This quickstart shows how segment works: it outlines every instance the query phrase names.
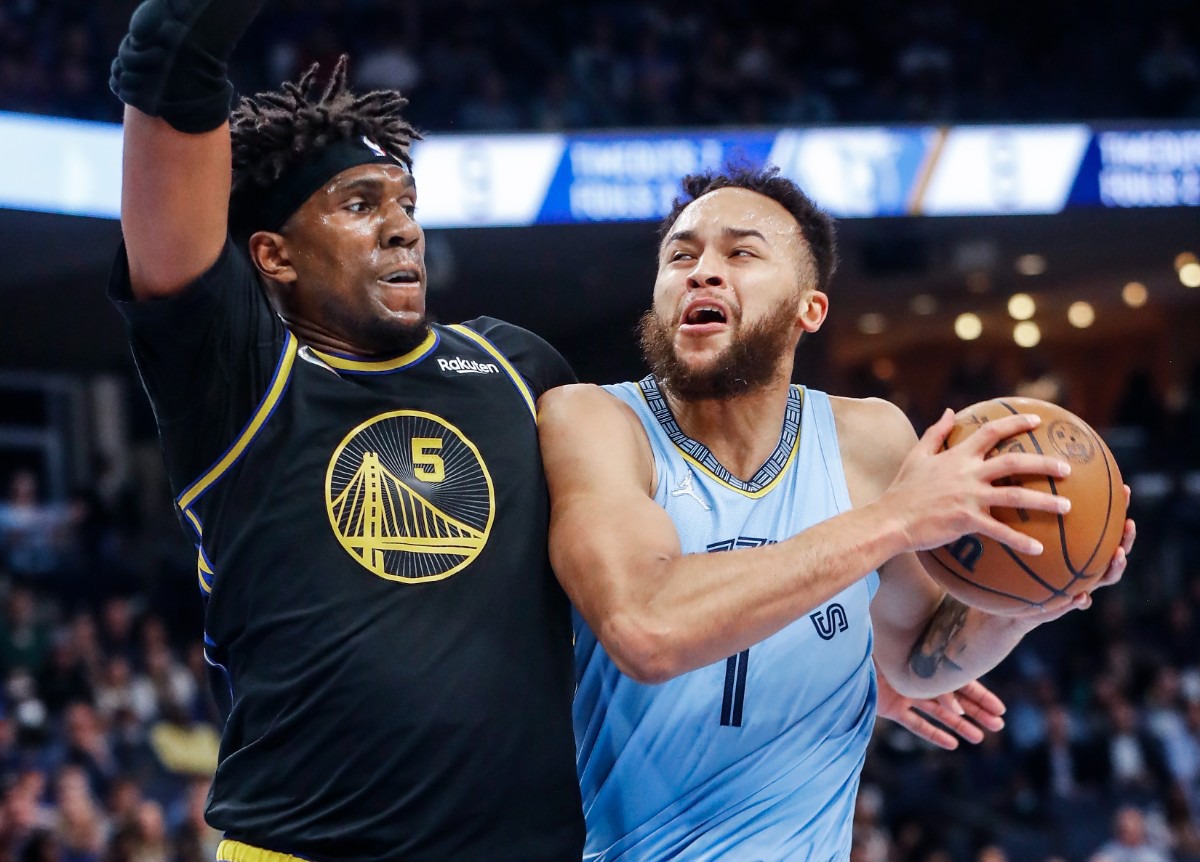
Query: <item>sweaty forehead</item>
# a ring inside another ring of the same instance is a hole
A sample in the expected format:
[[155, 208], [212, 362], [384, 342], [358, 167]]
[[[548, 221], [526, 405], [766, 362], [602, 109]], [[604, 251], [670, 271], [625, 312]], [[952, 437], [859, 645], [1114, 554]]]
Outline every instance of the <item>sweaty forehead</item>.
[[328, 192], [337, 192], [355, 187], [372, 185], [377, 186], [395, 185], [401, 187], [415, 187], [415, 178], [400, 164], [367, 163], [350, 167], [338, 173], [327, 182], [323, 188]]
[[760, 231], [770, 242], [795, 243], [800, 240], [799, 228], [794, 218], [780, 203], [760, 193], [742, 188], [723, 188], [708, 193], [689, 204], [679, 215], [669, 234], [687, 230], [702, 234], [713, 231], [718, 233], [727, 229], [750, 229]]

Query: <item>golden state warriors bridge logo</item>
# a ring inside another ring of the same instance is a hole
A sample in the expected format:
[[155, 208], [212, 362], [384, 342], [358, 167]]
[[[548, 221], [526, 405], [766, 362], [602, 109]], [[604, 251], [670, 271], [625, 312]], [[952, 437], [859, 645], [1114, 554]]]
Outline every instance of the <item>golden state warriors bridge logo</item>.
[[435, 415], [418, 411], [395, 411], [376, 416], [352, 430], [333, 453], [326, 477], [326, 502], [331, 525], [341, 545], [366, 568], [382, 578], [411, 583], [439, 580], [458, 572], [478, 556], [488, 540], [494, 516], [495, 502], [493, 482], [476, 447], [454, 426]]

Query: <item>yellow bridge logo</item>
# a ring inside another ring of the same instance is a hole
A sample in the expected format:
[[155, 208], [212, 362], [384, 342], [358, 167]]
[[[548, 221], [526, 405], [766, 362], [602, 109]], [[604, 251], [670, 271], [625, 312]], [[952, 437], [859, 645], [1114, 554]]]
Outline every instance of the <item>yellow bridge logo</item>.
[[494, 514], [494, 491], [490, 477], [477, 449], [458, 429], [436, 416], [418, 411], [396, 411], [378, 416], [352, 430], [334, 452], [327, 475], [326, 488], [328, 515], [340, 543], [361, 565], [380, 577], [398, 581], [421, 582], [443, 579], [466, 567], [481, 551], [487, 542]]

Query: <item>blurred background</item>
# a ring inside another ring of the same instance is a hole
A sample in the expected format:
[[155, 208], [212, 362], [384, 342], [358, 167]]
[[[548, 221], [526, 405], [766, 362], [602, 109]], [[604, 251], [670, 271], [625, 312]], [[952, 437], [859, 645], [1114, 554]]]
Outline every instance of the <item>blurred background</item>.
[[[561, 349], [585, 381], [609, 382], [643, 375], [632, 328], [650, 298], [657, 224], [682, 173], [732, 160], [777, 162], [838, 218], [841, 255], [827, 326], [800, 346], [797, 379], [835, 393], [894, 399], [921, 428], [942, 410], [1013, 392], [1063, 403], [1101, 430], [1131, 484], [1140, 537], [1123, 584], [1098, 595], [1094, 609], [1037, 630], [986, 681], [1008, 702], [1007, 729], [971, 750], [937, 752], [893, 726], [880, 725], [863, 778], [853, 862], [1011, 862], [1200, 860], [1200, 299], [1200, 5], [1184, 0], [1091, 3], [799, 2], [769, 10], [759, 2], [542, 2], [538, 0], [275, 0], [239, 47], [232, 77], [243, 94], [270, 87], [348, 51], [358, 87], [397, 87], [411, 95], [410, 117], [427, 135], [416, 154], [421, 218], [429, 230], [430, 308], [445, 323], [487, 313], [532, 328]], [[217, 838], [201, 818], [219, 730], [205, 684], [194, 552], [173, 517], [151, 416], [104, 288], [116, 243], [120, 104], [107, 92], [107, 68], [135, 4], [126, 0], [0, 0], [0, 723], [0, 860], [155, 862], [211, 859]]]

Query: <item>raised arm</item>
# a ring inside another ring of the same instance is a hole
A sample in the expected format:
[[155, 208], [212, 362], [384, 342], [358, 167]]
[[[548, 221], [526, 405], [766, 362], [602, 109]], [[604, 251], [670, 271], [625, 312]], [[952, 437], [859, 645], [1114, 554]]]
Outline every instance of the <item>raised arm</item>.
[[208, 270], [218, 257], [226, 239], [231, 167], [228, 123], [208, 133], [193, 135], [178, 132], [161, 119], [151, 117], [132, 107], [125, 108], [121, 219], [134, 296], [139, 300], [168, 296], [178, 292]]
[[216, 262], [226, 238], [231, 174], [231, 159], [228, 120], [232, 87], [226, 78], [227, 57], [265, 0], [147, 0], [136, 9], [113, 66], [112, 89], [126, 103], [122, 176], [122, 223], [134, 295], [137, 300], [175, 295]]

